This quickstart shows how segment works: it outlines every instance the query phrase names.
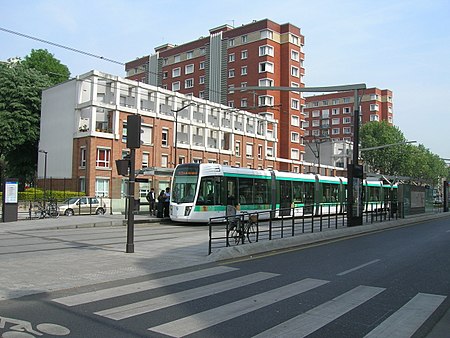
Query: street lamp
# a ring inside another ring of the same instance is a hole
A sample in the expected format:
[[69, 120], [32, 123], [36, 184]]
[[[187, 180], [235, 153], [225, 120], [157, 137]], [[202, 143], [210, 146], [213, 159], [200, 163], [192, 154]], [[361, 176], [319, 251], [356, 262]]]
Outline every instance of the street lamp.
[[177, 154], [177, 142], [178, 136], [177, 138], [178, 133], [177, 128], [178, 130], [178, 113], [188, 107], [193, 105], [197, 105], [193, 102], [190, 102], [190, 103], [176, 110], [170, 110], [174, 113], [175, 119], [175, 126], [174, 131], [175, 129], [174, 135], [175, 133], [174, 144], [174, 158], [173, 163], [175, 169], [176, 166], [178, 161]]
[[37, 151], [40, 153], [44, 153], [44, 199], [43, 206], [45, 210], [46, 196], [46, 187], [47, 169], [47, 156], [48, 152], [44, 150], [41, 149]]

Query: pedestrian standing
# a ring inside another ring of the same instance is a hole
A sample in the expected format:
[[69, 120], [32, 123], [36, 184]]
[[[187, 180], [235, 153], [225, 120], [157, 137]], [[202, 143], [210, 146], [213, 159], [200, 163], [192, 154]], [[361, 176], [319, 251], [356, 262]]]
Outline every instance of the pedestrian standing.
[[164, 205], [165, 201], [165, 191], [163, 190], [162, 189], [158, 197], [157, 210], [157, 217], [159, 218], [163, 218]]
[[167, 187], [165, 193], [164, 212], [164, 217], [169, 217], [170, 198], [170, 189], [171, 188]]
[[156, 195], [154, 189], [155, 188], [151, 188], [147, 195], [146, 194], [146, 198], [149, 204], [149, 212], [150, 216], [152, 216], [156, 215], [156, 207], [155, 203], [156, 199]]

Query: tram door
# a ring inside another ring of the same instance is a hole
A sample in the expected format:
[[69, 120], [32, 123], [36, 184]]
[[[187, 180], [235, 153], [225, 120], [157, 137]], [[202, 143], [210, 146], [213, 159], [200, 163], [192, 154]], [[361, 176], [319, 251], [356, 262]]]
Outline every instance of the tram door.
[[292, 195], [291, 182], [289, 181], [279, 181], [280, 183], [280, 209], [281, 209], [279, 213], [280, 216], [290, 216], [291, 214]]

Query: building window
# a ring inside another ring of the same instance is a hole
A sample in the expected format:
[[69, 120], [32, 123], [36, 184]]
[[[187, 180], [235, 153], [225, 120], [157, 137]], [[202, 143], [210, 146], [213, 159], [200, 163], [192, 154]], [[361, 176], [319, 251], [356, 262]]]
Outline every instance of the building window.
[[299, 68], [294, 66], [291, 66], [291, 76], [298, 77], [299, 77]]
[[313, 110], [312, 113], [312, 117], [320, 117], [320, 110]]
[[351, 118], [349, 117], [344, 117], [343, 119], [343, 123], [346, 124], [350, 124], [351, 122]]
[[174, 78], [180, 76], [181, 72], [181, 68], [177, 67], [179, 68], [174, 68], [172, 71], [172, 77]]
[[377, 104], [371, 104], [370, 107], [370, 111], [379, 111], [379, 105]]
[[262, 145], [258, 145], [258, 159], [262, 159], [263, 153], [263, 147]]
[[150, 145], [153, 144], [153, 128], [150, 126], [141, 125], [141, 131], [142, 131], [141, 135], [141, 139], [142, 143], [146, 145]]
[[299, 143], [300, 140], [299, 133], [295, 132], [291, 132], [291, 142]]
[[269, 45], [259, 46], [259, 56], [274, 56], [274, 48], [271, 46]]
[[374, 100], [378, 101], [379, 100], [379, 96], [376, 94], [371, 94], [370, 96], [370, 100]]
[[169, 155], [162, 155], [161, 158], [161, 167], [167, 168], [168, 166], [169, 161], [168, 156]]
[[163, 73], [163, 79], [167, 79], [168, 77], [168, 73], [169, 72], [165, 71]]
[[228, 72], [228, 77], [231, 78], [235, 77], [235, 71], [234, 69], [230, 69]]
[[349, 127], [344, 127], [343, 129], [343, 133], [346, 134], [350, 134], [351, 132], [351, 128]]
[[185, 88], [192, 88], [194, 85], [194, 81], [191, 77], [191, 79], [186, 79], [185, 82]]
[[322, 118], [329, 118], [329, 109], [325, 109], [323, 110], [322, 111]]
[[252, 158], [253, 156], [253, 144], [249, 143], [247, 143], [246, 146], [246, 157], [248, 158]]
[[228, 62], [234, 62], [235, 60], [235, 55], [236, 54], [232, 53], [228, 55]]
[[294, 44], [299, 45], [299, 37], [292, 34], [290, 34], [290, 42]]
[[206, 53], [206, 51], [205, 47], [200, 47], [199, 51], [200, 49], [200, 54], [203, 55], [207, 54]]
[[247, 35], [243, 35], [242, 37], [241, 35], [241, 43], [247, 43], [248, 39], [248, 36]]
[[199, 94], [199, 98], [204, 99], [205, 98], [205, 94], [204, 91], [200, 91]]
[[95, 195], [99, 197], [108, 197], [109, 195], [109, 184], [110, 180], [107, 178], [96, 178], [95, 187]]
[[300, 126], [300, 120], [299, 116], [293, 115], [291, 115], [291, 125], [294, 126]]
[[273, 63], [269, 62], [262, 62], [260, 63], [259, 64], [259, 72], [268, 72], [273, 73], [274, 71], [274, 67]]
[[273, 39], [273, 31], [267, 30], [262, 30], [260, 33], [261, 40], [262, 39]]
[[142, 168], [148, 168], [149, 166], [149, 153], [143, 153], [142, 156]]
[[346, 114], [350, 114], [351, 112], [351, 111], [350, 107], [344, 107], [343, 109], [343, 113]]
[[274, 156], [273, 147], [267, 147], [266, 149], [266, 153], [267, 157], [272, 157]]
[[258, 98], [259, 106], [273, 106], [273, 97], [271, 96], [259, 96]]
[[248, 106], [247, 101], [247, 100], [248, 99], [245, 98], [241, 99], [241, 108], [246, 108]]
[[248, 57], [248, 52], [247, 50], [243, 50], [242, 52], [241, 50], [241, 59], [247, 59]]
[[338, 115], [340, 112], [339, 108], [332, 108], [332, 115]]
[[200, 76], [199, 79], [199, 84], [204, 84], [205, 82], [205, 76]]
[[314, 101], [312, 104], [313, 107], [318, 107], [319, 106], [319, 102], [318, 101]]
[[235, 40], [233, 39], [229, 39], [228, 45], [229, 47], [233, 47], [235, 44]]
[[335, 125], [340, 124], [340, 118], [333, 118], [332, 121], [332, 125]]
[[110, 168], [110, 154], [111, 150], [109, 149], [97, 148], [96, 165], [96, 167], [101, 168]]
[[186, 65], [185, 68], [185, 74], [190, 74], [194, 72], [194, 64], [188, 64], [190, 65]]
[[335, 135], [340, 134], [340, 128], [332, 128], [332, 134]]
[[295, 61], [299, 61], [299, 52], [295, 50], [291, 50], [291, 59]]
[[186, 58], [188, 59], [192, 59], [193, 57], [193, 51], [188, 51], [186, 54]]
[[370, 121], [379, 121], [379, 116], [375, 114], [371, 114], [370, 117]]
[[333, 99], [332, 101], [332, 105], [336, 105], [339, 104], [340, 100], [338, 99]]
[[174, 61], [175, 63], [180, 62], [181, 58], [180, 59], [180, 55], [175, 55], [174, 57]]
[[85, 168], [86, 166], [86, 147], [81, 147], [80, 150], [80, 168]]
[[268, 87], [273, 86], [273, 80], [268, 78], [264, 78], [266, 79], [260, 79], [259, 82], [259, 86], [262, 87]]
[[303, 121], [303, 128], [309, 128], [309, 121]]
[[291, 99], [291, 108], [297, 110], [299, 109], [299, 100], [297, 99]]
[[350, 103], [350, 98], [348, 97], [344, 98], [343, 99], [343, 103]]
[[291, 149], [291, 159], [295, 160], [299, 160], [299, 150], [297, 149]]
[[205, 62], [203, 61], [199, 63], [199, 69], [201, 70], [205, 69]]
[[247, 66], [242, 66], [241, 69], [241, 75], [247, 75]]
[[313, 120], [312, 123], [312, 127], [316, 127], [320, 126], [320, 120]]
[[241, 145], [240, 141], [236, 141], [235, 146], [235, 156], [239, 157], [241, 156], [241, 152], [240, 151]]
[[[247, 87], [247, 82], [241, 82], [241, 87]], [[241, 89], [241, 91], [245, 91], [245, 89]]]
[[168, 146], [169, 132], [167, 129], [163, 129], [162, 132], [162, 146]]
[[173, 82], [172, 85], [172, 91], [179, 91], [180, 89], [180, 83], [178, 80], [177, 82]]

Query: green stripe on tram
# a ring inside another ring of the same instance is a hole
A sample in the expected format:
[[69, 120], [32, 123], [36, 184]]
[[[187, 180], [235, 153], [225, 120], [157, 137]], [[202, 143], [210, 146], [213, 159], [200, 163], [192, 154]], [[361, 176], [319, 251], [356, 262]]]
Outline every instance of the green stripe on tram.
[[254, 179], [266, 179], [270, 180], [271, 178], [271, 176], [261, 175], [243, 174], [233, 173], [224, 173], [224, 176], [229, 177], [249, 178]]

